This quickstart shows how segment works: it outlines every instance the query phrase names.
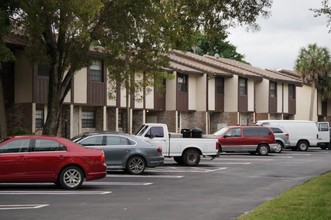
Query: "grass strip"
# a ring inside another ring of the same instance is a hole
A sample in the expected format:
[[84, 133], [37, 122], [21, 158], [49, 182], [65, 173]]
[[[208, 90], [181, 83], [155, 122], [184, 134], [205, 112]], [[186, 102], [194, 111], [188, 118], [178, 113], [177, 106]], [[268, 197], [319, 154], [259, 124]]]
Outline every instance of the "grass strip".
[[287, 191], [275, 198], [259, 206], [248, 214], [240, 216], [237, 220], [285, 220], [331, 220], [331, 171], [308, 181], [303, 184], [293, 188]]

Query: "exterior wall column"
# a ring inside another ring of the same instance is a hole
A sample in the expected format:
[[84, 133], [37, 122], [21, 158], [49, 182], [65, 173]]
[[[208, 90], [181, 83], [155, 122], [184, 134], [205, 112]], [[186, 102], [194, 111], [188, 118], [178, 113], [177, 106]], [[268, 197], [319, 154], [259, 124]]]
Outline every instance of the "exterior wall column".
[[116, 108], [115, 111], [115, 130], [118, 131], [119, 131], [118, 119], [119, 117], [119, 108]]
[[[70, 123], [69, 130], [69, 135], [71, 139], [74, 135], [73, 136], [74, 128], [73, 130], [74, 124], [74, 108], [73, 104], [70, 104], [70, 121], [69, 125]], [[80, 124], [79, 122], [78, 124]]]
[[107, 107], [105, 106], [103, 106], [103, 130], [106, 131], [107, 129]]
[[36, 131], [36, 103], [32, 103], [32, 115], [31, 119], [32, 117], [31, 129], [32, 133], [35, 133]]

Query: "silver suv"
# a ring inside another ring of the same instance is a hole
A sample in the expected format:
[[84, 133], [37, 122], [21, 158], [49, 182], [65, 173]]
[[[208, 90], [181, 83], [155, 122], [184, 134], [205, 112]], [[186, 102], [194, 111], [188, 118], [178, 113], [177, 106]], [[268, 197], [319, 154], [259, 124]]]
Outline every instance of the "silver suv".
[[290, 145], [289, 139], [289, 135], [286, 131], [279, 127], [273, 126], [267, 126], [270, 127], [273, 132], [274, 133], [276, 142], [278, 146], [276, 151], [274, 152], [279, 153], [283, 150], [283, 149], [289, 147]]

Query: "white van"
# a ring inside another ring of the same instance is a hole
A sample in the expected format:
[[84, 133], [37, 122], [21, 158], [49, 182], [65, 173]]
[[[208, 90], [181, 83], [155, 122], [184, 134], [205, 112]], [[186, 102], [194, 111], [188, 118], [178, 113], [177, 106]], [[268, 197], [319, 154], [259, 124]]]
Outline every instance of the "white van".
[[256, 125], [263, 125], [267, 126], [269, 125], [278, 126], [282, 128], [289, 133], [289, 137], [290, 145], [288, 148], [295, 150], [307, 151], [309, 147], [314, 147], [318, 146], [324, 149], [323, 147], [327, 146], [330, 141], [329, 130], [329, 122], [317, 122], [305, 120], [260, 120], [256, 122]]

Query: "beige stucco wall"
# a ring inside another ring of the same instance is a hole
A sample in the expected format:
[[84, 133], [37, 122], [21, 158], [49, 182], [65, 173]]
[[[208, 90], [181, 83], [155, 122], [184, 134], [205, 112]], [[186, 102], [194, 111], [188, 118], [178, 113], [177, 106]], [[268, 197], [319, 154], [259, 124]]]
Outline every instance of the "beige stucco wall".
[[[195, 110], [197, 109], [196, 104], [197, 85], [197, 78], [193, 75], [188, 75], [188, 109], [191, 110]], [[199, 93], [201, 92], [199, 91], [198, 91]]]
[[149, 93], [147, 90], [146, 93], [145, 100], [145, 104], [147, 109], [153, 109], [154, 107], [154, 88], [152, 87], [148, 87]]
[[[311, 94], [311, 87], [305, 85], [302, 87], [297, 87], [296, 92], [296, 114], [294, 119], [299, 120], [309, 120], [310, 102], [312, 101], [310, 100]], [[313, 121], [317, 121], [317, 91], [315, 91], [314, 105], [313, 116]]]
[[288, 113], [289, 111], [289, 95], [288, 84], [284, 84], [283, 87], [283, 113]]
[[167, 79], [166, 82], [166, 110], [175, 110], [176, 108], [176, 79], [177, 73], [173, 71], [174, 79]]
[[87, 103], [87, 69], [85, 68], [83, 68], [76, 73], [74, 77], [74, 97], [73, 99], [74, 103]]
[[[135, 93], [135, 108], [143, 108], [143, 89], [142, 87], [140, 88], [136, 88]], [[141, 73], [136, 73], [135, 76], [135, 81], [139, 84], [142, 80], [143, 82], [143, 74]]]
[[18, 51], [15, 55], [16, 59], [15, 66], [15, 102], [17, 103], [32, 102], [32, 95], [33, 88], [32, 90], [33, 82], [32, 84], [33, 78], [33, 64], [31, 64], [25, 56], [23, 51]]
[[215, 89], [216, 91], [215, 84], [215, 78], [212, 78], [208, 80], [208, 108], [210, 111], [214, 111], [215, 109], [215, 96], [216, 92]]
[[318, 93], [317, 96], [317, 114], [320, 115], [322, 114], [322, 97], [320, 93]]
[[255, 89], [254, 86], [254, 80], [250, 79], [248, 79], [247, 82], [247, 87], [248, 103], [248, 111], [249, 111], [253, 112], [254, 110], [254, 92], [255, 94], [254, 89]]
[[225, 78], [224, 81], [224, 93], [225, 91], [224, 98], [224, 111], [227, 112], [237, 112], [238, 110], [238, 85], [239, 77], [236, 75], [235, 75], [231, 78]]
[[256, 108], [256, 112], [259, 113], [268, 113], [268, 103], [269, 91], [269, 80], [265, 79], [263, 79], [262, 82], [257, 83], [255, 89], [256, 87], [256, 93], [255, 91], [256, 98], [255, 96], [256, 104], [255, 102]]
[[[195, 95], [196, 103], [196, 110], [199, 111], [205, 111], [207, 110], [206, 106], [207, 90], [207, 86], [206, 82], [207, 78], [207, 74], [202, 75], [204, 76], [197, 76], [196, 79], [197, 90]], [[210, 99], [209, 100], [210, 102]]]

